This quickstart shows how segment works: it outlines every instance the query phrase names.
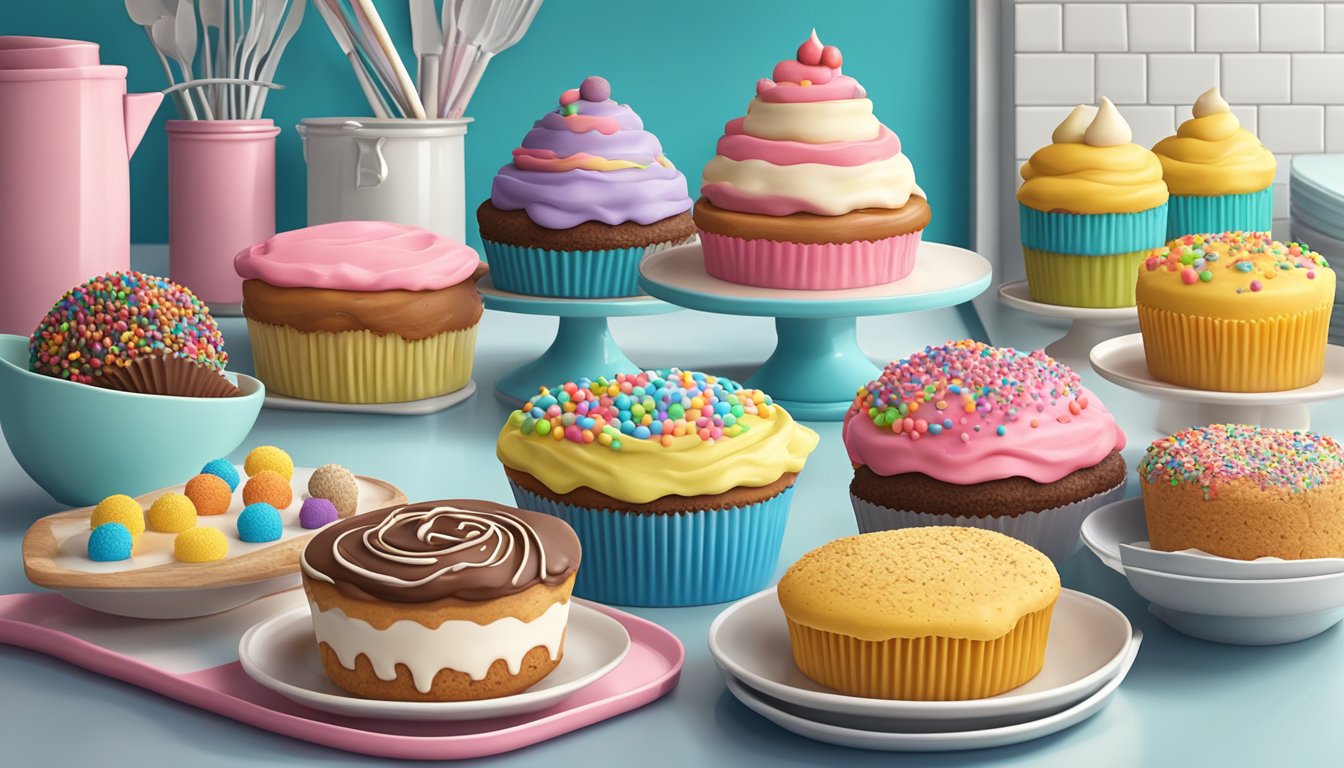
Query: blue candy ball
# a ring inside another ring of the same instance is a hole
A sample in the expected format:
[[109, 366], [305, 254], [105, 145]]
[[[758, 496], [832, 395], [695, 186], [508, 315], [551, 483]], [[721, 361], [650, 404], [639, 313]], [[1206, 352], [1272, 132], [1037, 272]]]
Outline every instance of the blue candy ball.
[[115, 522], [107, 522], [92, 530], [88, 543], [87, 554], [92, 561], [105, 562], [122, 561], [131, 557], [134, 541], [129, 529], [123, 524]]
[[221, 478], [228, 484], [231, 491], [236, 490], [240, 481], [240, 477], [236, 468], [231, 462], [221, 458], [210, 461], [202, 468], [200, 474], [210, 474]]
[[277, 541], [282, 537], [283, 525], [279, 511], [269, 503], [257, 502], [244, 508], [237, 521], [238, 536], [243, 542], [258, 543]]

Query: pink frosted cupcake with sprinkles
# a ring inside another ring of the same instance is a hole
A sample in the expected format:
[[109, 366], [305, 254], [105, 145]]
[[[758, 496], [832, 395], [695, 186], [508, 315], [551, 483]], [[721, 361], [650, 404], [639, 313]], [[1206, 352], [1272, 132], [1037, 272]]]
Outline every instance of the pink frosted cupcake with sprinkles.
[[888, 365], [879, 378], [860, 389], [844, 421], [843, 440], [855, 470], [850, 496], [861, 532], [931, 525], [957, 525], [987, 528], [1019, 538], [1060, 562], [1078, 551], [1081, 521], [1093, 510], [1123, 496], [1127, 472], [1121, 453], [1126, 436], [1096, 396], [1085, 389], [1074, 371], [1038, 350], [1031, 353], [965, 340], [928, 348]]
[[574, 594], [606, 603], [663, 607], [714, 603], [737, 599], [766, 587], [774, 576], [795, 480], [818, 441], [817, 433], [799, 424], [766, 394], [708, 374], [673, 369], [665, 373], [649, 371], [567, 383], [544, 389], [510, 415], [498, 438], [497, 450], [519, 507], [561, 517], [578, 533], [585, 555]]
[[842, 54], [836, 46], [823, 46], [814, 31], [793, 58], [776, 64], [771, 79], [760, 79], [746, 115], [728, 122], [714, 158], [704, 167], [700, 199], [694, 207], [694, 221], [700, 231], [707, 273], [722, 280], [747, 285], [785, 289], [843, 289], [890, 283], [911, 274], [922, 232], [931, 218], [930, 208], [896, 134], [874, 117], [873, 104], [857, 80], [841, 72]]

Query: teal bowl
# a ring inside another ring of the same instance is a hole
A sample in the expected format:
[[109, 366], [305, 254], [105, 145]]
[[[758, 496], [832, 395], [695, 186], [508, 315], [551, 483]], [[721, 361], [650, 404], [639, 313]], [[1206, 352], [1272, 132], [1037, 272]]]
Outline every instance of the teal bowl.
[[262, 407], [265, 386], [255, 378], [231, 373], [227, 376], [242, 390], [244, 396], [229, 398], [196, 398], [137, 394], [104, 389], [29, 372], [28, 338], [14, 335], [0, 335], [0, 425], [11, 452], [24, 471], [54, 499], [74, 507], [90, 506], [117, 492], [133, 496], [188, 481], [208, 461], [228, 455], [245, 440]]

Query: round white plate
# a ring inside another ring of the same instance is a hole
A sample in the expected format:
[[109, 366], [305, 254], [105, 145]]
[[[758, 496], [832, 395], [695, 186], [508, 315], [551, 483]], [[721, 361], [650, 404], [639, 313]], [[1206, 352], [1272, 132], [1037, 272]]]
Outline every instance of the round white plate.
[[744, 705], [776, 724], [796, 734], [822, 742], [861, 749], [907, 752], [934, 752], [992, 748], [1025, 742], [1059, 732], [1083, 721], [1100, 711], [1109, 701], [1127, 675], [1137, 654], [1142, 633], [1136, 633], [1123, 656], [1118, 672], [1099, 689], [1075, 705], [1044, 717], [1004, 727], [936, 733], [912, 733], [856, 729], [813, 721], [789, 704], [750, 689], [739, 680], [726, 675], [728, 690]]
[[57, 590], [74, 603], [103, 613], [140, 619], [167, 620], [200, 617], [224, 612], [269, 595], [298, 587], [301, 582], [300, 575], [296, 572], [265, 580], [222, 586], [173, 589], [89, 589], [65, 588]]
[[324, 712], [353, 717], [425, 721], [464, 721], [524, 714], [546, 709], [590, 685], [615, 668], [627, 655], [631, 642], [623, 624], [578, 600], [572, 600], [562, 658], [554, 671], [523, 693], [494, 699], [457, 702], [420, 702], [388, 701], [359, 698], [340, 689], [325, 675], [320, 660], [308, 606], [272, 616], [249, 629], [240, 640], [238, 652], [242, 668], [256, 682], [298, 703]]
[[1129, 651], [1134, 632], [1125, 614], [1102, 600], [1073, 590], [1062, 590], [1053, 615], [1044, 669], [1034, 679], [1014, 690], [990, 698], [964, 701], [932, 702], [862, 698], [841, 694], [806, 677], [793, 662], [786, 623], [774, 587], [733, 604], [719, 615], [709, 629], [709, 650], [722, 670], [762, 693], [808, 711], [810, 719], [859, 728], [919, 732], [979, 729], [1007, 725], [1049, 715], [1089, 697], [1116, 675]]
[[1045, 347], [1047, 354], [1074, 367], [1087, 366], [1089, 353], [1097, 344], [1121, 334], [1132, 333], [1138, 329], [1136, 308], [1086, 308], [1055, 305], [1035, 301], [1031, 297], [1027, 282], [1023, 280], [1001, 285], [998, 292], [1001, 300], [1005, 305], [1024, 312], [1049, 319], [1072, 321], [1068, 333]]
[[343, 413], [357, 413], [387, 415], [422, 415], [436, 413], [465, 401], [475, 393], [476, 387], [474, 380], [470, 380], [462, 389], [443, 395], [414, 401], [387, 403], [354, 404], [346, 403], [335, 403], [307, 400], [276, 394], [268, 390], [263, 403], [264, 408], [318, 412]]

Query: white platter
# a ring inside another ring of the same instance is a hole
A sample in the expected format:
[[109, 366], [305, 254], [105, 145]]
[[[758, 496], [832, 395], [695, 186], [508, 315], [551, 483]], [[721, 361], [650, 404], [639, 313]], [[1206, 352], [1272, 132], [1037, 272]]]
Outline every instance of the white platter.
[[272, 616], [249, 629], [239, 641], [238, 656], [244, 671], [256, 682], [296, 702], [321, 711], [352, 717], [424, 721], [465, 721], [525, 714], [549, 708], [602, 678], [624, 659], [630, 648], [630, 636], [621, 623], [574, 598], [571, 604], [563, 656], [554, 671], [523, 693], [494, 699], [456, 702], [417, 702], [364, 699], [348, 693], [333, 684], [322, 669], [309, 608], [303, 607]]
[[807, 713], [809, 719], [860, 729], [924, 732], [978, 730], [1009, 725], [1053, 714], [1091, 696], [1117, 674], [1130, 652], [1134, 632], [1124, 613], [1094, 597], [1068, 589], [1062, 591], [1054, 612], [1044, 668], [1033, 680], [1011, 691], [990, 698], [964, 701], [930, 702], [874, 699], [842, 695], [806, 677], [793, 662], [785, 619], [773, 587], [737, 602], [720, 613], [709, 629], [709, 650], [722, 670], [761, 693]]
[[799, 735], [822, 742], [859, 749], [904, 752], [934, 752], [982, 749], [1021, 743], [1056, 733], [1078, 724], [1098, 713], [1110, 700], [1131, 669], [1141, 641], [1142, 633], [1136, 633], [1117, 673], [1097, 691], [1070, 707], [1045, 717], [1003, 727], [938, 733], [910, 733], [849, 728], [811, 720], [790, 704], [752, 690], [731, 675], [724, 675], [728, 690], [746, 706], [777, 725]]
[[345, 403], [336, 403], [308, 400], [276, 394], [268, 390], [264, 399], [263, 408], [317, 412], [412, 416], [436, 413], [463, 402], [475, 394], [476, 388], [475, 380], [470, 380], [463, 388], [441, 396], [406, 402], [357, 404]]

